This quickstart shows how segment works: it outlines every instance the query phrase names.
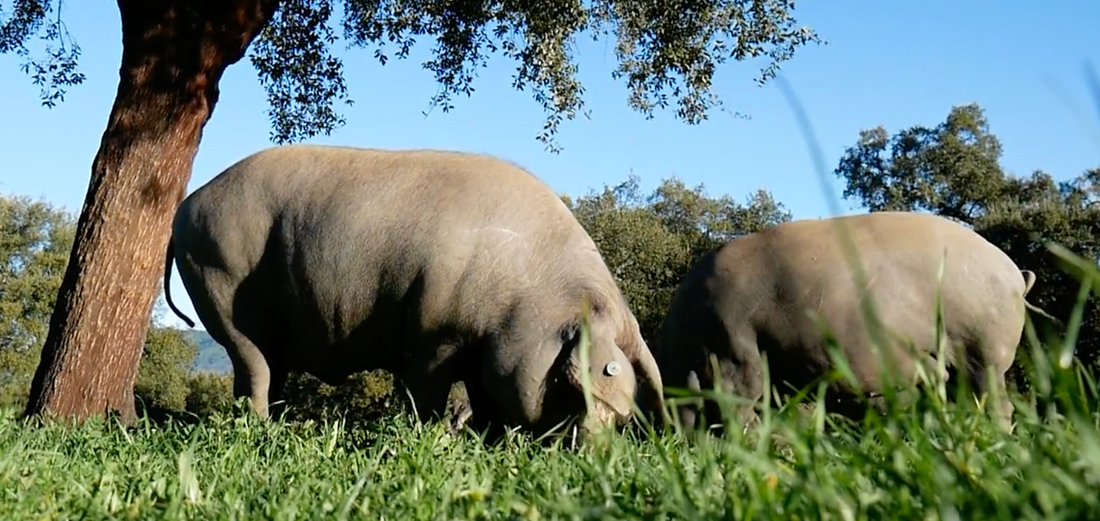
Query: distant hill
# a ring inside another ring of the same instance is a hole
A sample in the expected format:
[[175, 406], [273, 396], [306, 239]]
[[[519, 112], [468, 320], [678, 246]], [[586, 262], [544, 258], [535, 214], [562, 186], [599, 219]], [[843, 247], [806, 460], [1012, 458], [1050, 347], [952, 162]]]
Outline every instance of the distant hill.
[[193, 370], [228, 374], [232, 374], [232, 365], [224, 347], [217, 343], [206, 331], [197, 329], [186, 330], [186, 332], [194, 343], [198, 346], [199, 352]]

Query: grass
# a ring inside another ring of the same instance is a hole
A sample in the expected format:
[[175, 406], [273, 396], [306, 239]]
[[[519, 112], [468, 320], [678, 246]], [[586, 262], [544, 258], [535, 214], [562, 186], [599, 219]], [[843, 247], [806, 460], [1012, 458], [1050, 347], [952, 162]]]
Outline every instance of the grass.
[[766, 420], [743, 434], [734, 429], [726, 439], [704, 437], [689, 443], [676, 433], [644, 440], [634, 435], [607, 433], [602, 441], [576, 450], [538, 444], [524, 436], [510, 435], [498, 446], [485, 446], [473, 433], [449, 436], [441, 423], [419, 426], [406, 414], [367, 424], [262, 422], [246, 414], [215, 416], [193, 424], [144, 422], [130, 430], [100, 418], [79, 426], [26, 424], [7, 409], [0, 420], [0, 519], [804, 519], [1045, 519], [1099, 519], [1100, 511], [1100, 414], [1085, 414], [1076, 401], [1057, 398], [1069, 391], [1097, 397], [1071, 370], [1051, 371], [1051, 398], [1064, 412], [1043, 415], [1039, 406], [1021, 403], [1015, 433], [1003, 431], [970, 403], [942, 404], [930, 392], [914, 407], [859, 424], [820, 415], [797, 414], [792, 407], [771, 410]]
[[[575, 450], [510, 434], [499, 446], [486, 446], [470, 432], [451, 437], [442, 423], [420, 425], [404, 414], [356, 425], [341, 421], [287, 423], [261, 421], [247, 414], [216, 415], [194, 423], [146, 421], [127, 429], [107, 419], [94, 419], [77, 427], [55, 423], [37, 427], [18, 419], [16, 410], [0, 410], [0, 519], [776, 519], [1067, 520], [1100, 519], [1100, 393], [1093, 375], [1071, 361], [1079, 313], [1073, 314], [1064, 343], [1041, 342], [1029, 324], [1025, 354], [1033, 388], [1027, 397], [1016, 396], [1015, 430], [1004, 431], [971, 400], [945, 401], [942, 388], [923, 391], [915, 402], [857, 423], [819, 413], [803, 414], [792, 404], [763, 404], [761, 422], [743, 432], [729, 425], [726, 438], [703, 437], [688, 441], [677, 433], [640, 438], [630, 433], [605, 433], [593, 443]], [[1052, 246], [1071, 272], [1083, 279], [1081, 302], [1090, 290], [1100, 292], [1100, 269]]]

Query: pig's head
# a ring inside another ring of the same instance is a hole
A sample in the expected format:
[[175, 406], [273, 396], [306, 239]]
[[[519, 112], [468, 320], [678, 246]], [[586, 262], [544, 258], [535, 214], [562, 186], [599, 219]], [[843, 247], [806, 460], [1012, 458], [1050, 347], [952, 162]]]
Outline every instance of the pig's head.
[[[637, 331], [637, 323], [632, 316], [613, 313], [611, 309], [593, 306], [585, 318], [579, 317], [556, 327], [520, 325], [493, 347], [485, 360], [483, 380], [500, 413], [507, 417], [508, 423], [516, 423], [540, 433], [578, 421], [582, 438], [602, 429], [622, 427], [634, 417], [633, 403], [638, 403], [642, 411], [664, 419], [661, 379], [655, 361]], [[584, 394], [583, 340], [588, 342], [587, 372], [592, 401], [591, 414], [587, 409]]]

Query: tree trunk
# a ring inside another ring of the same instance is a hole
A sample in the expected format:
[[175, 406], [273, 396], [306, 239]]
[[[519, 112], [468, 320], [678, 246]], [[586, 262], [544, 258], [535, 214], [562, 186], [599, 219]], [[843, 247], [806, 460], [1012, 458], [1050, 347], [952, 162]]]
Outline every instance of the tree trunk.
[[77, 226], [76, 236], [24, 415], [62, 416], [80, 420], [114, 410], [127, 422], [136, 418], [133, 387], [153, 304], [157, 295], [172, 216], [186, 189], [203, 129], [218, 98], [218, 82], [227, 67], [241, 59], [250, 43], [272, 16], [279, 0], [118, 0], [122, 24], [123, 53], [117, 94], [101, 144], [92, 165], [91, 180]]

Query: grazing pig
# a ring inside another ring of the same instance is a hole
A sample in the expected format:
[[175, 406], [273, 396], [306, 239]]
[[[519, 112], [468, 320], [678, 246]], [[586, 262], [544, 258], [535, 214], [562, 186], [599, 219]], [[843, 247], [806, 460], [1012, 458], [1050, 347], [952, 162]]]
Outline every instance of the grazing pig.
[[[445, 151], [391, 151], [340, 147], [293, 145], [266, 149], [241, 160], [187, 197], [176, 211], [165, 267], [166, 293], [174, 259], [200, 321], [214, 339], [226, 347], [234, 367], [234, 395], [247, 397], [262, 417], [279, 397], [289, 371], [308, 372], [327, 384], [338, 384], [352, 373], [380, 368], [391, 372], [408, 390], [422, 421], [443, 415], [453, 383], [464, 382], [474, 422], [543, 430], [568, 417], [585, 416], [582, 432], [631, 419], [635, 399], [642, 410], [663, 413], [661, 377], [636, 321], [593, 241], [550, 187], [520, 167], [489, 156]], [[587, 416], [580, 388], [579, 326], [585, 302], [590, 306], [591, 379], [596, 400], [595, 415]], [[169, 301], [174, 312], [191, 324]]]
[[[767, 357], [770, 378], [782, 393], [790, 385], [800, 390], [835, 367], [827, 351], [826, 336], [816, 320], [823, 319], [860, 384], [880, 407], [883, 384], [853, 271], [844, 251], [838, 227], [846, 227], [856, 248], [879, 321], [894, 339], [911, 339], [912, 345], [901, 342], [882, 352], [899, 384], [913, 381], [917, 362], [934, 371], [937, 272], [944, 261], [941, 289], [945, 335], [950, 345], [961, 347], [960, 355], [948, 348], [946, 366], [968, 372], [974, 391], [1005, 390], [1004, 374], [1013, 362], [1025, 320], [1025, 296], [1034, 282], [1034, 273], [1020, 270], [1006, 254], [971, 230], [939, 216], [906, 212], [877, 212], [869, 214], [789, 222], [760, 233], [739, 237], [703, 257], [683, 279], [664, 321], [654, 353], [667, 387], [712, 390], [715, 379], [709, 357], [716, 357], [723, 389], [750, 400], [759, 400], [763, 394], [762, 355]], [[688, 431], [695, 427], [697, 408], [689, 403], [679, 408], [680, 419]], [[853, 388], [841, 381], [829, 391], [850, 404]], [[704, 409], [709, 420], [719, 420], [717, 405], [708, 400]], [[755, 415], [751, 407], [742, 407], [738, 420], [749, 423]], [[1013, 406], [1005, 399], [1000, 412], [1006, 422], [1011, 417]], [[993, 381], [982, 378], [988, 366], [994, 371]]]

